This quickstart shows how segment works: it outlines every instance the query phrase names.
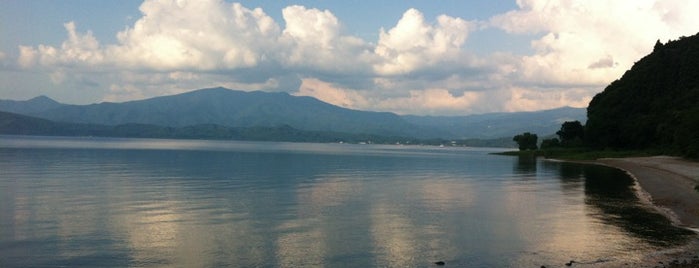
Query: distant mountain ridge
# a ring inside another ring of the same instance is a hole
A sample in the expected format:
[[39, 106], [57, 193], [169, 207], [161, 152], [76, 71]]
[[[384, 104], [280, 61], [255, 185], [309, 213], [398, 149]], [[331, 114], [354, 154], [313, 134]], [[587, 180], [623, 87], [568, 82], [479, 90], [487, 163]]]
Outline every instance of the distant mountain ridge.
[[20, 114], [33, 114], [38, 113], [66, 105], [58, 102], [48, 97], [44, 96], [39, 96], [25, 101], [5, 100], [0, 100], [0, 110], [7, 111]]
[[279, 92], [275, 93], [257, 91], [251, 92], [237, 91], [218, 87], [196, 90], [180, 94], [119, 103], [108, 102], [86, 105], [71, 105], [58, 103], [46, 97], [39, 97], [26, 101], [0, 101], [0, 111], [22, 114], [58, 122], [107, 125], [144, 124], [168, 127], [181, 127], [212, 124], [228, 127], [270, 127], [287, 126], [306, 131], [323, 131], [423, 138], [465, 139], [470, 138], [497, 138], [510, 136], [527, 131], [546, 135], [555, 133], [560, 127], [562, 120], [574, 120], [585, 121], [585, 109], [567, 107], [545, 111], [517, 113], [499, 113], [463, 116], [402, 116], [387, 112], [375, 112], [355, 110], [339, 107], [311, 97], [301, 97]]
[[286, 93], [250, 92], [236, 91], [223, 88], [209, 88], [173, 95], [120, 103], [103, 103], [87, 105], [67, 105], [35, 113], [27, 114], [59, 122], [68, 122], [113, 125], [132, 123], [179, 127], [202, 124], [214, 124], [231, 127], [251, 127], [256, 126], [269, 127], [289, 125], [299, 129], [314, 131], [324, 131], [328, 130], [352, 133], [378, 133], [384, 135], [396, 135], [410, 131], [411, 125], [405, 122], [397, 115], [390, 113], [368, 112], [347, 109], [331, 105], [310, 97], [295, 97]]
[[460, 116], [421, 116], [407, 115], [402, 117], [410, 123], [425, 127], [430, 127], [435, 129], [450, 136], [476, 138], [508, 137], [525, 132], [538, 133], [542, 135], [546, 135], [553, 134], [560, 129], [560, 125], [566, 121], [573, 121], [577, 120], [584, 123], [586, 119], [584, 108], [561, 107], [554, 109], [529, 112], [501, 113], [494, 113]]
[[[275, 127], [227, 127], [211, 124], [195, 125], [183, 127], [168, 127], [144, 124], [123, 124], [110, 126], [106, 125], [56, 122], [50, 120], [12, 113], [0, 111], [0, 134], [5, 135], [73, 136], [94, 137], [158, 138], [179, 139], [243, 140], [264, 141], [311, 142], [344, 142], [351, 143], [372, 142], [384, 144], [406, 143], [417, 144], [424, 144], [429, 141], [433, 146], [446, 143], [440, 140], [431, 140], [425, 141], [417, 140], [406, 137], [387, 137], [375, 135], [353, 134], [334, 132], [310, 131], [298, 130], [286, 125]], [[489, 141], [460, 141], [464, 144], [475, 145], [494, 143], [499, 146], [508, 146], [508, 144], [497, 140]]]

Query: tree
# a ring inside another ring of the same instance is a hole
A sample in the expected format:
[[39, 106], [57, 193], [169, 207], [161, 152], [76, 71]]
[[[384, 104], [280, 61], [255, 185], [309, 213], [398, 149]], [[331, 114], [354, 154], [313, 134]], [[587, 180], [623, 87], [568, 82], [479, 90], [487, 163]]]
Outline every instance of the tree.
[[513, 137], [513, 141], [517, 142], [519, 146], [519, 150], [523, 151], [526, 150], [535, 150], [537, 149], [537, 145], [538, 137], [536, 134], [532, 134], [528, 132], [519, 135], [517, 135]]
[[623, 76], [606, 87], [604, 91], [596, 95], [588, 105], [584, 137], [585, 145], [598, 149], [645, 150], [651, 149], [658, 152], [681, 155], [688, 157], [699, 157], [698, 111], [699, 97], [699, 34], [663, 44], [656, 40], [653, 52], [637, 61]]
[[572, 147], [579, 146], [583, 145], [584, 133], [584, 127], [580, 122], [576, 120], [577, 121], [567, 121], [563, 123], [560, 130], [556, 132], [560, 139], [560, 144], [565, 147]]
[[662, 41], [661, 43], [659, 39], [658, 39], [655, 44], [654, 47], [653, 52], [654, 50], [654, 52], [659, 50], [662, 49], [663, 46]]
[[548, 149], [558, 147], [560, 147], [560, 141], [556, 138], [552, 138], [550, 139], [543, 139], [540, 148], [543, 149]]

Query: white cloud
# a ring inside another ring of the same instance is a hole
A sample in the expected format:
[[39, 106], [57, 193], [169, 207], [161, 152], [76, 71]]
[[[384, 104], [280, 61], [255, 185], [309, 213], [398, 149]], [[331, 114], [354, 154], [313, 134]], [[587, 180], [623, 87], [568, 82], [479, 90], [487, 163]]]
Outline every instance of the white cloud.
[[518, 0], [519, 9], [491, 18], [491, 24], [514, 34], [544, 34], [540, 39], [532, 41], [532, 47], [536, 50], [535, 54], [522, 57], [521, 66], [517, 72], [521, 80], [526, 83], [557, 85], [585, 85], [602, 87], [617, 78], [641, 57], [649, 53], [657, 39], [666, 40], [683, 35], [694, 34], [699, 28], [699, 22], [692, 14], [699, 14], [699, 2], [688, 0], [641, 0], [595, 1], [566, 0], [562, 1], [529, 0]]
[[[699, 1], [687, 0], [548, 1], [540, 0], [518, 0], [519, 9], [495, 16], [485, 23], [444, 15], [427, 19], [418, 9], [410, 9], [389, 29], [378, 29], [378, 40], [364, 40], [346, 33], [343, 24], [331, 11], [290, 5], [282, 10], [283, 25], [277, 22], [262, 10], [220, 0], [145, 0], [140, 8], [142, 15], [131, 25], [116, 34], [117, 43], [101, 44], [90, 31], [81, 31], [73, 21], [64, 24], [67, 36], [60, 46], [40, 45], [19, 47], [16, 65], [25, 70], [37, 70], [56, 85], [103, 87], [104, 100], [119, 101], [177, 93], [197, 88], [221, 86], [244, 90], [285, 90], [350, 108], [420, 114], [465, 114], [477, 112], [534, 110], [564, 106], [584, 107], [592, 96], [619, 76], [641, 57], [650, 52], [657, 39], [664, 41], [699, 31]], [[474, 32], [502, 30], [511, 35], [535, 36], [531, 42], [532, 54], [516, 55], [506, 51], [476, 56], [467, 44], [480, 42]], [[0, 53], [0, 61], [9, 59]]]
[[165, 71], [210, 71], [233, 70], [280, 64], [289, 68], [301, 67], [321, 72], [345, 72], [349, 70], [366, 70], [371, 57], [368, 45], [359, 38], [342, 34], [340, 23], [331, 12], [291, 5], [282, 11], [287, 27], [282, 31], [277, 23], [260, 8], [249, 9], [238, 3], [229, 4], [220, 0], [146, 1], [140, 7], [143, 16], [131, 26], [116, 34], [119, 43], [102, 47], [89, 31], [85, 34], [78, 33], [73, 22], [65, 23], [68, 39], [59, 47], [39, 45], [37, 49], [25, 47], [21, 65], [28, 66], [38, 59], [43, 66], [80, 65], [115, 67], [119, 69]]
[[[188, 89], [222, 85], [240, 89], [269, 89], [275, 87], [284, 87], [281, 76], [294, 76], [301, 80], [300, 87], [286, 89], [346, 107], [359, 109], [408, 111], [422, 108], [437, 111], [458, 109], [460, 105], [467, 105], [472, 96], [467, 92], [455, 97], [448, 90], [465, 86], [462, 74], [440, 73], [429, 68], [456, 70], [473, 63], [463, 51], [463, 46], [473, 23], [444, 15], [438, 17], [434, 23], [427, 22], [422, 13], [414, 9], [407, 10], [396, 26], [387, 31], [381, 30], [377, 46], [361, 39], [344, 33], [342, 24], [330, 11], [294, 6], [285, 7], [281, 12], [286, 25], [283, 29], [261, 9], [249, 9], [237, 3], [230, 4], [219, 0], [191, 1], [144, 1], [140, 8], [142, 15], [134, 24], [117, 34], [118, 44], [101, 45], [90, 32], [80, 33], [73, 22], [65, 23], [67, 38], [60, 47], [41, 45], [35, 47], [21, 47], [20, 66], [27, 68], [37, 65], [53, 70], [50, 77], [54, 83], [61, 83], [80, 72], [97, 72], [92, 77], [101, 77], [103, 85], [110, 85], [106, 99], [112, 101], [179, 92]], [[361, 91], [346, 84], [367, 83], [371, 88]], [[247, 74], [260, 77], [249, 81], [243, 81]], [[394, 84], [371, 84], [383, 80]], [[406, 75], [424, 78], [397, 77], [393, 75]], [[319, 76], [324, 77], [334, 82], [323, 82]], [[384, 94], [400, 97], [396, 101]], [[420, 87], [431, 85], [424, 93]], [[413, 89], [405, 91], [395, 86]]]
[[140, 8], [143, 16], [131, 26], [116, 34], [119, 43], [102, 47], [89, 30], [86, 34], [77, 33], [75, 23], [69, 22], [64, 25], [68, 35], [67, 40], [59, 47], [40, 45], [36, 48], [20, 46], [19, 66], [27, 68], [38, 61], [41, 65], [53, 67], [69, 66], [84, 66], [113, 67], [117, 69], [168, 71], [194, 70], [205, 71], [241, 68], [255, 66], [266, 60], [266, 53], [275, 50], [275, 40], [280, 31], [278, 25], [260, 9], [250, 10], [237, 3], [231, 4], [216, 0], [186, 1], [145, 1]]
[[518, 87], [512, 87], [501, 90], [501, 96], [499, 100], [504, 104], [501, 108], [504, 111], [512, 112], [517, 111], [532, 111], [557, 108], [562, 106], [581, 107], [586, 107], [591, 100], [593, 95], [598, 91], [596, 89], [584, 88], [571, 88], [549, 89], [530, 88]]
[[381, 101], [376, 105], [384, 110], [389, 110], [401, 114], [412, 114], [416, 109], [425, 114], [447, 114], [452, 115], [463, 114], [467, 111], [472, 112], [474, 104], [478, 102], [483, 94], [482, 92], [467, 91], [458, 96], [451, 93], [448, 90], [439, 88], [430, 88], [422, 90], [410, 90], [408, 96], [391, 98]]
[[426, 22], [423, 14], [414, 8], [405, 12], [394, 28], [387, 31], [381, 29], [378, 43], [374, 51], [382, 60], [374, 65], [374, 69], [378, 74], [387, 75], [405, 74], [423, 68], [434, 66], [445, 61], [449, 62], [460, 58], [463, 51], [462, 47], [468, 35], [469, 31], [473, 28], [472, 24], [462, 19], [442, 15], [438, 17], [436, 25], [431, 25]]
[[318, 99], [322, 101], [343, 107], [354, 109], [365, 109], [369, 107], [369, 102], [366, 97], [362, 96], [359, 91], [335, 86], [330, 83], [313, 78], [306, 78], [308, 79], [303, 79], [298, 91], [293, 95], [302, 96], [310, 96]]
[[[64, 41], [61, 47], [61, 53], [54, 55], [51, 47], [44, 46], [40, 46], [39, 49], [42, 56], [56, 56], [57, 59], [46, 57], [47, 58], [42, 57], [41, 61], [50, 64], [55, 60], [63, 62], [81, 62], [86, 63], [89, 65], [101, 64], [104, 60], [104, 56], [100, 48], [100, 44], [92, 34], [90, 31], [83, 35], [76, 33], [76, 27], [74, 22], [69, 22], [63, 25], [68, 33], [68, 40]], [[47, 52], [43, 50], [51, 50], [51, 52]]]
[[38, 55], [38, 51], [32, 47], [26, 46], [19, 46], [19, 51], [18, 64], [21, 68], [28, 69], [33, 67], [36, 63]]
[[109, 47], [109, 52], [116, 57], [118, 65], [136, 68], [142, 67], [160, 70], [204, 70], [231, 69], [255, 66], [268, 59], [267, 53], [274, 50], [274, 38], [280, 34], [279, 26], [259, 8], [251, 10], [238, 3], [228, 4], [222, 1], [212, 0], [193, 1], [145, 1], [140, 8], [143, 15], [134, 25], [117, 34], [120, 45]]
[[463, 114], [463, 111], [470, 109], [482, 98], [483, 92], [464, 92], [460, 95], [453, 94], [446, 89], [440, 88], [430, 88], [425, 90], [419, 89], [407, 91], [407, 94], [400, 92], [396, 95], [386, 96], [385, 92], [379, 92], [368, 90], [356, 90], [338, 87], [330, 83], [315, 79], [303, 79], [303, 82], [295, 95], [300, 96], [310, 96], [329, 103], [340, 106], [355, 109], [381, 111], [392, 111], [398, 113], [405, 114], [414, 113], [415, 110], [419, 110], [426, 114]]
[[63, 25], [66, 30], [69, 38], [63, 42], [60, 48], [44, 45], [40, 45], [36, 48], [28, 46], [19, 46], [19, 56], [17, 61], [19, 66], [26, 69], [34, 67], [37, 63], [42, 66], [55, 67], [79, 65], [88, 66], [98, 65], [104, 63], [104, 53], [100, 48], [100, 44], [89, 31], [83, 35], [76, 32], [76, 27], [74, 22], [68, 22]]
[[286, 65], [312, 68], [322, 72], [331, 72], [335, 73], [346, 72], [354, 72], [366, 70], [367, 64], [371, 59], [369, 47], [362, 39], [342, 34], [340, 22], [329, 10], [308, 9], [302, 6], [291, 6], [283, 9], [282, 13], [286, 26], [280, 39], [280, 43], [286, 45], [281, 52], [283, 56], [281, 60]]

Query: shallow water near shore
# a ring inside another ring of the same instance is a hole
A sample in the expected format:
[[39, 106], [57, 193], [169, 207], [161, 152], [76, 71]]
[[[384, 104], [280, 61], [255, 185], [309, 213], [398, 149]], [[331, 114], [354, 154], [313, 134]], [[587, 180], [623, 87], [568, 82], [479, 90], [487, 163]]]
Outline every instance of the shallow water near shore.
[[339, 267], [428, 267], [438, 260], [457, 267], [559, 267], [571, 260], [582, 262], [636, 262], [651, 252], [680, 246], [696, 237], [692, 232], [672, 226], [671, 222], [640, 201], [633, 190], [634, 181], [622, 171], [602, 166], [542, 161], [536, 159], [491, 155], [496, 149], [377, 145], [317, 144], [255, 142], [84, 138], [0, 136], [0, 267], [83, 267], [298, 267], [318, 266]]

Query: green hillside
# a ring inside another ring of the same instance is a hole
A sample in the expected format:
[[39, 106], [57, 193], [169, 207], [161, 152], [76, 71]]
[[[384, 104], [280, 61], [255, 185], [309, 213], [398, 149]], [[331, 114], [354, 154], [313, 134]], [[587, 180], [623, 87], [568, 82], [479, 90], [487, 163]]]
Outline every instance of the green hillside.
[[605, 90], [594, 97], [588, 108], [588, 120], [586, 126], [586, 138], [589, 145], [595, 148], [605, 148], [631, 150], [653, 149], [672, 154], [676, 154], [695, 158], [699, 157], [699, 34], [663, 44], [657, 41], [653, 52], [640, 60], [618, 80], [610, 84]]

